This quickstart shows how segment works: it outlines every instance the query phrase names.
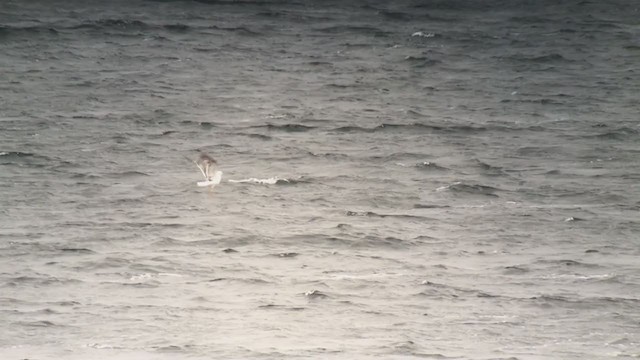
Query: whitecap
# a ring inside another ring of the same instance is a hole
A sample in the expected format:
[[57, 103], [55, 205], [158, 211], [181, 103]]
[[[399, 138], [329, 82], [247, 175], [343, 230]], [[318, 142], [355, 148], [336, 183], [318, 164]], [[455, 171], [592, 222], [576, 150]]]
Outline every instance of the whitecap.
[[171, 277], [183, 277], [183, 275], [174, 273], [159, 273], [156, 275], [160, 276]]
[[419, 32], [415, 32], [410, 36], [413, 37], [421, 37], [430, 38], [435, 37], [435, 33], [425, 33], [421, 31], [417, 31]]
[[252, 178], [237, 180], [230, 179], [229, 182], [234, 183], [247, 183], [266, 184], [271, 185], [275, 184], [279, 181], [289, 182], [289, 180], [287, 179], [280, 178], [276, 176], [277, 177], [273, 177], [265, 179]]
[[129, 280], [133, 281], [137, 281], [145, 279], [149, 279], [153, 277], [154, 277], [154, 275], [149, 273], [142, 273], [144, 274], [139, 274], [130, 276]]
[[83, 346], [96, 349], [117, 349], [120, 348], [114, 345], [106, 344], [94, 343], [90, 343]]
[[461, 184], [461, 182], [455, 182], [449, 185], [443, 186], [436, 188], [436, 191], [444, 191], [452, 187], [453, 186]]

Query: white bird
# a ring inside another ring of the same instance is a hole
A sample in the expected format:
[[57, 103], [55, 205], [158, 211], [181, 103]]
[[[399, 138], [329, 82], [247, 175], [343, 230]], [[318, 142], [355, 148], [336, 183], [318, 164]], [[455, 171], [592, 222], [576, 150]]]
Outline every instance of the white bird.
[[210, 186], [219, 184], [221, 180], [222, 176], [222, 171], [214, 171], [217, 164], [217, 161], [210, 156], [204, 153], [201, 153], [198, 160], [193, 161], [200, 170], [205, 178], [206, 181], [198, 182], [198, 186]]

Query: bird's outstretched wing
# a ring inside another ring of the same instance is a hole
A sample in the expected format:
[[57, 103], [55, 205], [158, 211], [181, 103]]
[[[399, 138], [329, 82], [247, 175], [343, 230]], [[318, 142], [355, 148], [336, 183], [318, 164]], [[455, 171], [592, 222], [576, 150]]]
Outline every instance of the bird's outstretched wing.
[[194, 161], [194, 162], [201, 172], [205, 178], [205, 180], [209, 180], [208, 179], [207, 173], [206, 173], [204, 168], [196, 161]]

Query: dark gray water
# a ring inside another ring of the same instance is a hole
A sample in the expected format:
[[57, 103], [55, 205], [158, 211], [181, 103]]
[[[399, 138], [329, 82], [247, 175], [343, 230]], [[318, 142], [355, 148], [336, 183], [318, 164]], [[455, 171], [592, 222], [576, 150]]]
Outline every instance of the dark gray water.
[[[0, 8], [0, 353], [3, 359], [327, 359], [618, 359], [640, 357], [640, 106], [640, 7], [635, 1], [456, 1], [344, 2], [132, 1], [1, 1]], [[203, 178], [193, 163], [201, 150], [218, 159], [224, 182], [212, 190], [195, 186]]]

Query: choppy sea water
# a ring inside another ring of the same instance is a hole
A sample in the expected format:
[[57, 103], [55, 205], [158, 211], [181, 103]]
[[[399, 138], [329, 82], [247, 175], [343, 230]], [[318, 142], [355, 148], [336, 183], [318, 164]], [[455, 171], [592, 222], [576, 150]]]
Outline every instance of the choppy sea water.
[[[70, 1], [3, 1], [0, 8], [0, 351], [3, 359], [291, 359], [295, 358], [388, 359], [595, 359], [640, 357], [640, 136], [638, 96], [640, 92], [640, 7], [633, 1], [596, 2], [584, 1], [399, 1], [318, 2], [292, 1]], [[212, 190], [195, 186], [202, 177], [193, 162], [202, 151], [217, 158], [224, 182]]]

